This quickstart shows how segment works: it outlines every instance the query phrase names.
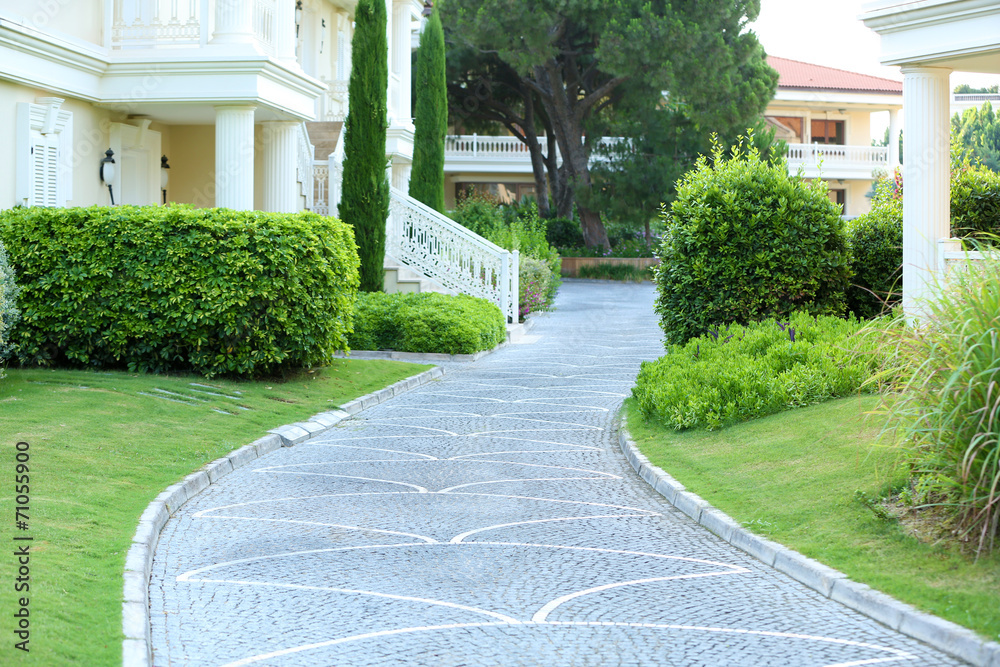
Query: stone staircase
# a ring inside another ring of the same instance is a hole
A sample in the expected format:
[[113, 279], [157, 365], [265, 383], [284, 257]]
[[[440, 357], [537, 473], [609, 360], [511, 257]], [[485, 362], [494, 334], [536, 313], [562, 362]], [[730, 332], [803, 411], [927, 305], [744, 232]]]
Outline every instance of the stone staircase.
[[384, 261], [384, 271], [385, 269], [383, 288], [386, 293], [411, 293], [434, 292], [449, 294], [455, 294], [454, 290], [448, 290], [438, 282], [427, 277], [412, 267], [404, 265], [387, 255]]
[[336, 145], [341, 134], [344, 122], [338, 121], [317, 121], [315, 122], [306, 122], [308, 132], [310, 140], [314, 147], [315, 151], [314, 159], [324, 161], [334, 152]]

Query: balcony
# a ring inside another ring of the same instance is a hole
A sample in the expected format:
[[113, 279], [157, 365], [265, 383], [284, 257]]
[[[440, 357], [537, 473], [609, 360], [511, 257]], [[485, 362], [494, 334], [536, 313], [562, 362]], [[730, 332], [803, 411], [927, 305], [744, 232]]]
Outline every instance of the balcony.
[[279, 56], [279, 31], [287, 31], [286, 42], [294, 38], [290, 31], [294, 29], [293, 19], [282, 22], [278, 12], [287, 9], [285, 0], [113, 0], [107, 4], [108, 12], [106, 16], [108, 47], [115, 51], [172, 48], [199, 48], [210, 44], [248, 44], [262, 55]]
[[[515, 136], [481, 136], [475, 135], [448, 135], [445, 141], [445, 171], [452, 173], [513, 173], [530, 175], [532, 171], [530, 152], [525, 144]], [[601, 143], [613, 143], [621, 140], [615, 137], [604, 137]], [[547, 151], [547, 140], [542, 136], [538, 141], [542, 145], [543, 153]], [[601, 159], [598, 155], [592, 155], [591, 162]], [[561, 163], [562, 158], [557, 149], [557, 163]]]
[[889, 160], [888, 147], [820, 144], [788, 144], [787, 162], [790, 173], [796, 174], [801, 167], [806, 178], [840, 179], [872, 179], [875, 170], [889, 170]]

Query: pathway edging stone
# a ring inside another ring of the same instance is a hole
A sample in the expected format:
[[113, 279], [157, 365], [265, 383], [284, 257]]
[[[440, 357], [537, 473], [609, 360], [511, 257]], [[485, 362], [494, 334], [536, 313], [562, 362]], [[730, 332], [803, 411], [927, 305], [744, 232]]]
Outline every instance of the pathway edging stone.
[[1000, 643], [983, 640], [975, 632], [951, 622], [918, 610], [866, 585], [851, 580], [844, 574], [782, 545], [756, 535], [694, 493], [690, 492], [678, 481], [648, 460], [628, 434], [626, 416], [622, 414], [618, 437], [621, 450], [638, 475], [679, 510], [722, 539], [817, 592], [893, 629], [979, 667], [1000, 667]]
[[161, 531], [171, 516], [190, 499], [226, 475], [281, 447], [289, 447], [321, 434], [361, 411], [442, 377], [446, 371], [440, 367], [436, 367], [344, 404], [337, 410], [319, 413], [306, 421], [271, 429], [267, 435], [209, 463], [163, 491], [149, 504], [141, 516], [127, 555], [123, 579], [122, 629], [125, 637], [122, 646], [122, 667], [149, 667], [152, 663], [148, 588], [150, 579], [153, 556]]

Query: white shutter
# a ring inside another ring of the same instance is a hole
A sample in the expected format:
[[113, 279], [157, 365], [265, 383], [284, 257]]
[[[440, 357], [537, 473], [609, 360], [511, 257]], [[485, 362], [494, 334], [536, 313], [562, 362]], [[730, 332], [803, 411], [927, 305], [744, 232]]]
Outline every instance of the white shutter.
[[59, 205], [57, 196], [59, 179], [59, 154], [57, 138], [39, 134], [33, 132], [32, 151], [32, 182], [31, 205], [35, 206], [54, 207]]
[[[69, 159], [72, 149], [72, 113], [58, 110], [63, 100], [56, 98], [40, 98], [41, 104], [17, 103], [16, 140], [17, 149], [16, 170], [16, 204], [27, 206], [41, 206], [50, 207], [63, 206], [72, 196], [72, 166]], [[68, 158], [61, 161], [63, 154]]]

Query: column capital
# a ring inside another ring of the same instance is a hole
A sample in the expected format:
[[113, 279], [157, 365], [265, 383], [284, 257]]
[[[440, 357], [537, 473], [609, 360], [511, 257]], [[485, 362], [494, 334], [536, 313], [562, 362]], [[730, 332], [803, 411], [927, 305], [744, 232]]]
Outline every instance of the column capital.
[[953, 69], [945, 67], [914, 65], [906, 65], [899, 68], [904, 77], [908, 75], [931, 75], [946, 76], [951, 74]]

